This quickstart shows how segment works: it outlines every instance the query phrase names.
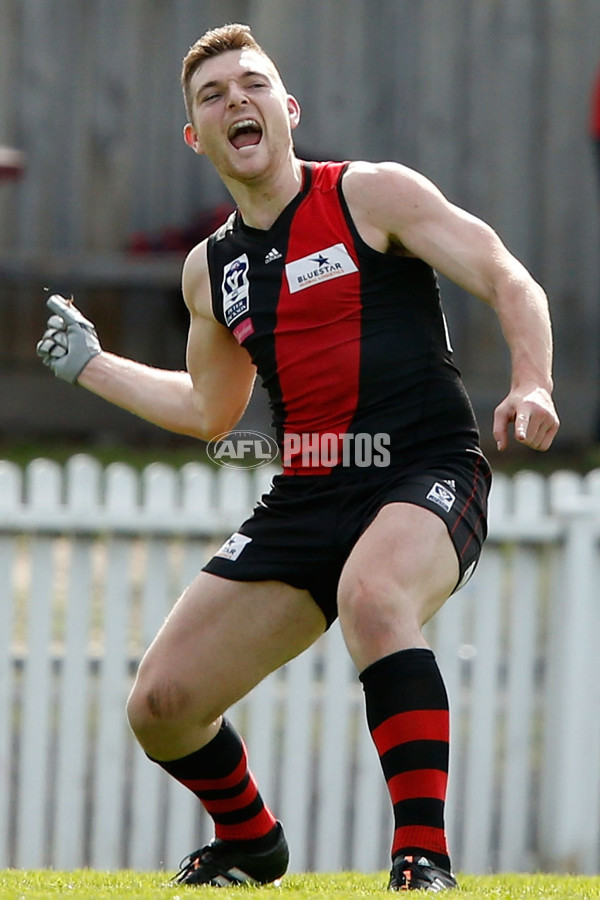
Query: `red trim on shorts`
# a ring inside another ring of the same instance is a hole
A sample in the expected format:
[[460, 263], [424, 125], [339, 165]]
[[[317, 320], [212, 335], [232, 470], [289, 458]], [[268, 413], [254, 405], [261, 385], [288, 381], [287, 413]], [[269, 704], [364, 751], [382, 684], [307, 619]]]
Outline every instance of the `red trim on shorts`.
[[454, 533], [460, 523], [465, 516], [467, 511], [477, 494], [479, 470], [481, 465], [481, 457], [478, 456], [473, 475], [473, 485], [471, 493], [464, 505], [451, 530], [451, 533]]
[[461, 560], [465, 556], [470, 544], [477, 533], [477, 527], [480, 521], [486, 517], [482, 514], [480, 514], [477, 519], [474, 529], [471, 533], [463, 548], [461, 549], [460, 556]]

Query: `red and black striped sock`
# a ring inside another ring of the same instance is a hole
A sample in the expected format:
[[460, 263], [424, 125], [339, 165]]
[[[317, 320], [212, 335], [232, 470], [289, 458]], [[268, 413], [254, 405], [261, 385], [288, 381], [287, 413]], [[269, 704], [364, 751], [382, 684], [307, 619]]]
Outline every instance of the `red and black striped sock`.
[[416, 648], [397, 652], [370, 665], [360, 675], [365, 693], [368, 724], [379, 755], [393, 805], [395, 830], [392, 851], [392, 859], [398, 855], [422, 855], [449, 872], [450, 866], [444, 821], [444, 810], [447, 784], [449, 752], [449, 708], [446, 690], [433, 653], [427, 649]]
[[215, 837], [230, 842], [247, 841], [258, 841], [257, 849], [266, 850], [278, 837], [277, 821], [262, 799], [253, 776], [248, 767], [246, 748], [241, 738], [231, 724], [223, 717], [221, 728], [213, 740], [199, 750], [185, 757], [171, 761], [157, 761], [160, 766], [197, 796], [215, 823]]

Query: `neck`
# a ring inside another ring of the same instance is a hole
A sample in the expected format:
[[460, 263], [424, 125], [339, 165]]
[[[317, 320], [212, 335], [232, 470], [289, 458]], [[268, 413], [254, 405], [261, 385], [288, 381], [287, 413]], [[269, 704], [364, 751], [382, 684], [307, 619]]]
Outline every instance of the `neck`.
[[263, 230], [268, 230], [274, 223], [280, 214], [301, 189], [303, 177], [302, 164], [296, 157], [292, 156], [286, 165], [280, 168], [275, 175], [269, 175], [246, 182], [228, 179], [225, 183], [235, 202], [246, 225]]

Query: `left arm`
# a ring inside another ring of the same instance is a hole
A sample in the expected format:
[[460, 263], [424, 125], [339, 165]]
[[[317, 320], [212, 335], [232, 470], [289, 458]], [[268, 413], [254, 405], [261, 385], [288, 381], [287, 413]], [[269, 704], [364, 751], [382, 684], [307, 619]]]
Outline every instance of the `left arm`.
[[534, 449], [548, 450], [560, 424], [552, 401], [552, 333], [547, 299], [543, 290], [521, 263], [509, 252], [493, 229], [482, 221], [450, 203], [432, 183], [414, 171], [393, 163], [374, 164], [356, 163], [350, 167], [344, 179], [344, 192], [361, 236], [374, 248], [383, 251], [399, 245], [410, 254], [422, 259], [463, 288], [486, 302], [495, 309], [511, 354], [512, 370], [510, 391], [496, 409], [494, 419], [494, 437], [500, 450], [506, 449], [509, 423], [514, 422], [516, 440]]

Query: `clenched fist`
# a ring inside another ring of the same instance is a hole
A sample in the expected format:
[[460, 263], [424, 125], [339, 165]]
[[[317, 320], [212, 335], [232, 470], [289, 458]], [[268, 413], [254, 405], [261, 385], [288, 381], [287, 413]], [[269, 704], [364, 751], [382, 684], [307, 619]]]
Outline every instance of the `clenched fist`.
[[68, 300], [55, 293], [47, 299], [47, 306], [53, 313], [48, 320], [46, 330], [37, 345], [37, 354], [56, 376], [71, 383], [75, 383], [88, 362], [102, 350], [94, 325]]

